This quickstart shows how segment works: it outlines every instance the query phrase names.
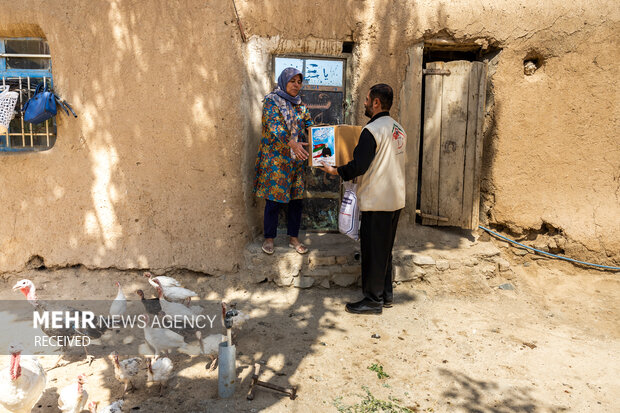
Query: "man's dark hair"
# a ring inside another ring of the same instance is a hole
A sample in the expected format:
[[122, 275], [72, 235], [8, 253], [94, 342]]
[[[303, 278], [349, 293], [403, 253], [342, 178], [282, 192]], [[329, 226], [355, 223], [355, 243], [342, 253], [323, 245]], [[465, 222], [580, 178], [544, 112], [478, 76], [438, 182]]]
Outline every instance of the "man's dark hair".
[[370, 88], [369, 96], [372, 104], [375, 98], [379, 99], [382, 109], [389, 111], [392, 105], [393, 99], [393, 90], [389, 85], [385, 84], [376, 84]]

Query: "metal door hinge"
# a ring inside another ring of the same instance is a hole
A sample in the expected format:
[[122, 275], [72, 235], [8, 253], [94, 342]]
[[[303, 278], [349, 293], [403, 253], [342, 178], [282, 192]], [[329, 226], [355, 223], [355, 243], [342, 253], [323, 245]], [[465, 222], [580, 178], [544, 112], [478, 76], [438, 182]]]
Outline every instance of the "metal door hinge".
[[450, 70], [444, 69], [423, 69], [423, 74], [426, 75], [444, 75], [448, 76], [451, 74]]
[[445, 217], [428, 214], [424, 213], [417, 209], [416, 210], [416, 214], [423, 218], [441, 221], [444, 222], [450, 221], [449, 220], [449, 219]]

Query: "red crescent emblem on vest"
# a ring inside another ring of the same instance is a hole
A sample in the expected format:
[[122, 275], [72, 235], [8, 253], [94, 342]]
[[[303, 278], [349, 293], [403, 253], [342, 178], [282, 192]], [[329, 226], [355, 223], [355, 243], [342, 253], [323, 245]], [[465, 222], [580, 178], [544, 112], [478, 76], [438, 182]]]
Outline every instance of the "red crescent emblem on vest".
[[397, 149], [401, 149], [403, 147], [404, 143], [404, 134], [402, 130], [395, 125], [393, 127], [393, 139], [397, 141]]

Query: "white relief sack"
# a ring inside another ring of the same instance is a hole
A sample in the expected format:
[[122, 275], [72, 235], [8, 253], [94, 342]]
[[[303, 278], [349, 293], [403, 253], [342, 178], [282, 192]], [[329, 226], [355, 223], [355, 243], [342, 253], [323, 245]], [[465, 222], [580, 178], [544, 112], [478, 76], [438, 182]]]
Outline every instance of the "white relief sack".
[[344, 191], [339, 213], [338, 221], [339, 231], [342, 233], [355, 240], [359, 240], [360, 216], [360, 212], [356, 193], [357, 187], [357, 183], [343, 181]]

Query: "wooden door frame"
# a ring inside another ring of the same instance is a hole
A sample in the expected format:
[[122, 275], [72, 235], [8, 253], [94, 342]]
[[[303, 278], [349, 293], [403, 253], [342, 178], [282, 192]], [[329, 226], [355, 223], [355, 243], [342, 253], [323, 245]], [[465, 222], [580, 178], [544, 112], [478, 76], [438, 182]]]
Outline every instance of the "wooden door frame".
[[408, 63], [403, 84], [400, 92], [399, 115], [399, 121], [407, 133], [406, 160], [406, 204], [404, 210], [404, 216], [407, 223], [412, 226], [415, 226], [416, 214], [419, 155], [422, 95], [423, 61], [424, 41], [414, 45], [407, 50]]

